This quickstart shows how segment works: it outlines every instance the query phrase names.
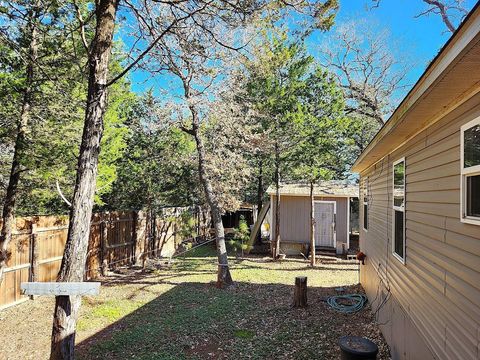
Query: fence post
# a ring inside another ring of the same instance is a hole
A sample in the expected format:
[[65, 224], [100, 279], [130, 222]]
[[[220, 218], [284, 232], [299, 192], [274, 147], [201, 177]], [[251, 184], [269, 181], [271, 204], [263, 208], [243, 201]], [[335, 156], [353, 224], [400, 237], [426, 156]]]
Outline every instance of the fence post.
[[104, 217], [109, 214], [108, 213], [104, 214], [103, 214], [100, 227], [101, 227], [101, 275], [105, 277], [108, 269], [107, 249], [108, 231], [108, 221]]
[[152, 235], [153, 237], [153, 242], [155, 245], [155, 237], [154, 233], [156, 225], [155, 223], [156, 219], [154, 216], [153, 212], [150, 208], [147, 213], [146, 216], [146, 234], [144, 238], [144, 246], [143, 244], [144, 250], [142, 256], [142, 269], [145, 270], [146, 266], [147, 257], [150, 250], [149, 244], [151, 243]]
[[[39, 253], [38, 234], [36, 233], [36, 229], [37, 225], [34, 223], [32, 223], [31, 228], [31, 251], [30, 282], [34, 282], [38, 281], [39, 276], [38, 271], [38, 265], [39, 265], [38, 261]], [[34, 301], [34, 295], [30, 295], [30, 299]]]
[[134, 244], [135, 264], [139, 264], [143, 257], [144, 253], [147, 249], [145, 248], [146, 228], [147, 225], [145, 219], [145, 213], [141, 210], [134, 212], [135, 221], [134, 222]]
[[177, 233], [178, 227], [177, 225], [179, 216], [177, 210], [177, 208], [175, 208], [174, 217], [174, 227], [173, 231], [174, 231], [173, 235], [174, 239], [174, 248], [177, 243]]

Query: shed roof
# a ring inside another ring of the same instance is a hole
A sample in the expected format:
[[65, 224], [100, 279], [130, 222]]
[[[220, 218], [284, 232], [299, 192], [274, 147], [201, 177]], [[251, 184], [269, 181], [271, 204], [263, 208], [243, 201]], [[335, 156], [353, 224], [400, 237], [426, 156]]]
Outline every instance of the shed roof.
[[434, 59], [417, 82], [394, 112], [353, 165], [352, 171], [361, 173], [401, 146], [417, 134], [441, 119], [480, 91], [480, 37], [480, 2], [478, 2], [467, 17]]
[[[314, 196], [347, 197], [358, 197], [359, 191], [358, 185], [342, 181], [323, 181], [314, 185]], [[290, 184], [284, 183], [279, 186], [280, 195], [305, 196], [309, 196], [310, 192], [310, 185], [305, 183], [292, 183]], [[275, 186], [270, 186], [267, 190], [268, 195], [274, 195], [276, 192]]]

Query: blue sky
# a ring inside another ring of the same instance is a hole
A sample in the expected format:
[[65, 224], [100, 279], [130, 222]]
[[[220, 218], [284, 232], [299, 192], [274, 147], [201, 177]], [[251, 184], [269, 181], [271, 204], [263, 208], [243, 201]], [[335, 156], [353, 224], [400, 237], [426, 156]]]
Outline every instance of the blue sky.
[[[387, 29], [391, 35], [391, 39], [397, 44], [396, 53], [402, 53], [414, 60], [414, 64], [408, 74], [406, 82], [412, 85], [417, 81], [427, 66], [451, 35], [442, 22], [440, 16], [436, 15], [423, 16], [419, 18], [414, 17], [426, 9], [427, 5], [421, 0], [383, 0], [378, 8], [368, 10], [368, 5], [371, 5], [371, 0], [340, 0], [340, 9], [337, 15], [336, 24], [330, 32], [324, 33], [313, 33], [307, 41], [307, 48], [314, 53], [315, 46], [326, 40], [335, 31], [335, 27], [345, 22], [353, 19], [364, 18], [380, 31]], [[146, 74], [136, 70], [130, 76], [133, 91], [140, 93], [152, 87], [157, 95], [160, 87], [165, 88], [169, 87], [169, 76], [151, 78]], [[464, 6], [470, 10], [475, 4], [475, 0], [465, 0]]]
[[[427, 6], [422, 0], [383, 0], [378, 8], [368, 10], [366, 6], [371, 4], [371, 0], [340, 0], [340, 10], [337, 16], [336, 25], [346, 21], [357, 18], [365, 18], [380, 30], [387, 29], [391, 34], [391, 39], [397, 43], [399, 47], [396, 51], [401, 53], [403, 48], [407, 56], [414, 58], [415, 65], [408, 75], [408, 82], [413, 84], [421, 75], [428, 64], [435, 56], [451, 35], [441, 20], [440, 16], [432, 14], [416, 18], [415, 16], [426, 10]], [[472, 0], [465, 0], [465, 7], [470, 10], [474, 6], [476, 1]], [[318, 39], [329, 34], [325, 34], [317, 35]]]

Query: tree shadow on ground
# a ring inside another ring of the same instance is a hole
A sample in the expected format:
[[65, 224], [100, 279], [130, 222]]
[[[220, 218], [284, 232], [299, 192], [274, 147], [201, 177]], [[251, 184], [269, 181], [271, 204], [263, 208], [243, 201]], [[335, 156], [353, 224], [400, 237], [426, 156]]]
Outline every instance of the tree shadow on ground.
[[[338, 294], [335, 287], [308, 287], [308, 306], [305, 310], [292, 308], [294, 286], [278, 284], [256, 284], [241, 282], [227, 289], [218, 289], [210, 283], [187, 282], [179, 284], [112, 324], [91, 336], [77, 345], [77, 358], [82, 359], [204, 359], [339, 359], [337, 340], [341, 335], [357, 335], [370, 337], [377, 342], [383, 341], [378, 328], [374, 325], [373, 316], [368, 306], [358, 313], [347, 315], [336, 312], [323, 301], [330, 295]], [[344, 287], [346, 293], [364, 293], [360, 285]], [[384, 349], [378, 359], [388, 359]]]
[[[191, 276], [198, 275], [216, 274], [216, 257], [200, 258], [193, 258], [179, 259], [179, 261], [168, 267], [158, 267], [149, 271], [145, 272], [140, 268], [136, 268], [124, 269], [120, 272], [114, 273], [110, 276], [103, 279], [102, 286], [109, 287], [131, 284], [144, 284], [146, 287], [158, 284], [171, 284], [176, 285], [181, 282], [182, 278], [186, 279]], [[239, 259], [228, 259], [232, 270], [256, 270], [281, 273], [286, 272], [304, 272], [308, 275], [309, 271], [321, 271], [358, 272], [358, 269], [351, 266], [353, 264], [340, 262], [332, 263], [325, 263], [319, 262], [313, 269], [306, 260], [290, 261], [288, 263], [296, 263], [303, 264], [303, 266], [293, 267], [283, 266], [282, 261], [274, 262], [268, 262], [260, 261], [256, 258], [245, 258]], [[273, 266], [261, 266], [265, 263], [269, 263]]]
[[[242, 269], [260, 269], [268, 271], [290, 272], [307, 271], [325, 270], [334, 271], [342, 271], [357, 272], [358, 270], [354, 268], [350, 267], [332, 267], [317, 265], [313, 268], [305, 262], [305, 266], [299, 267], [291, 267], [287, 268], [277, 267], [279, 268], [258, 266], [247, 264], [242, 264]], [[336, 265], [340, 266], [343, 264], [329, 264], [332, 265]]]
[[[134, 274], [124, 276], [116, 274], [104, 279], [101, 286], [110, 287], [121, 285], [132, 284], [150, 284], [152, 285], [166, 283], [172, 283], [168, 281], [165, 280], [187, 277], [192, 275], [207, 274], [216, 274], [216, 270], [197, 270], [199, 269], [186, 272], [186, 271], [175, 273], [169, 272], [165, 275], [160, 275], [157, 273], [150, 275], [146, 275], [142, 272], [138, 272]], [[173, 284], [177, 285], [179, 283], [173, 283]]]

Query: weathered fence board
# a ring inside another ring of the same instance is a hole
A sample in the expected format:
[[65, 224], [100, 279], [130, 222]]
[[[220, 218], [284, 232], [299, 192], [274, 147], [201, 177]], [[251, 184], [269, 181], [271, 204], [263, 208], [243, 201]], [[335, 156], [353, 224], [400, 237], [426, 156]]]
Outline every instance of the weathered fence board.
[[23, 282], [21, 285], [22, 294], [29, 295], [68, 296], [98, 295], [101, 283], [99, 282]]
[[[7, 307], [28, 299], [28, 296], [22, 295], [20, 284], [27, 281], [46, 282], [51, 282], [56, 280], [61, 264], [68, 231], [68, 216], [36, 216], [35, 217], [17, 218], [12, 240], [9, 249], [11, 255], [8, 261], [4, 280], [0, 286], [0, 308]], [[117, 263], [123, 265], [131, 263], [132, 255], [135, 251], [129, 229], [133, 229], [134, 212], [121, 212], [117, 213], [102, 213], [93, 215], [87, 258], [85, 280], [97, 278], [101, 273], [102, 257], [108, 259], [110, 263]], [[112, 244], [121, 249], [117, 251], [107, 249], [107, 255], [102, 255], [101, 236], [101, 225], [105, 221], [111, 230], [108, 234]], [[127, 247], [127, 251], [122, 249]]]
[[[96, 279], [110, 269], [144, 260], [144, 255], [157, 256], [171, 256], [176, 249], [179, 241], [175, 230], [178, 226], [177, 207], [169, 217], [160, 217], [142, 212], [129, 211], [98, 213], [92, 215], [92, 220], [86, 266], [85, 280]], [[27, 300], [28, 296], [22, 294], [20, 286], [21, 282], [52, 282], [56, 280], [60, 268], [68, 231], [68, 216], [34, 216], [30, 217], [17, 218], [12, 240], [9, 246], [10, 257], [5, 271], [4, 280], [0, 286], [0, 309]]]

